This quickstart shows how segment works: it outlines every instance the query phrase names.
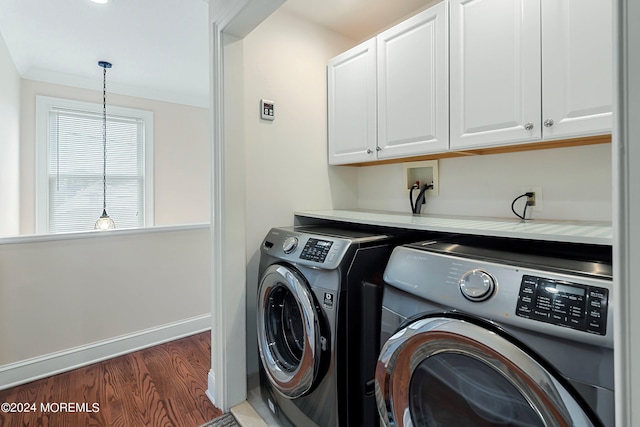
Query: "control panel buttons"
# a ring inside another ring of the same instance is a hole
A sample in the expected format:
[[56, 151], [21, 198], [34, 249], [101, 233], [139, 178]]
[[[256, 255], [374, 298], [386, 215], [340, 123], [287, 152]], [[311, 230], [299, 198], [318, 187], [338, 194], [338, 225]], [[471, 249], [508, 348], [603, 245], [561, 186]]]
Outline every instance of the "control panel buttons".
[[[328, 256], [332, 246], [334, 242], [330, 241], [310, 238], [305, 245], [300, 255], [300, 259], [318, 262], [319, 263], [324, 263]], [[334, 259], [335, 255], [333, 252], [330, 256], [331, 259]]]
[[606, 335], [606, 327], [608, 290], [603, 288], [591, 287], [569, 282], [553, 280], [540, 277], [524, 275], [522, 279], [515, 315], [600, 335]]
[[283, 243], [283, 250], [285, 254], [289, 254], [293, 252], [297, 247], [298, 243], [298, 238], [294, 236], [288, 236]]
[[596, 289], [591, 288], [588, 293], [588, 297], [589, 301], [586, 319], [587, 323], [587, 331], [592, 333], [601, 334], [601, 335], [606, 333], [606, 315], [608, 303], [606, 290]]
[[492, 296], [495, 289], [495, 279], [488, 273], [479, 269], [474, 269], [462, 275], [458, 283], [463, 296], [469, 300], [475, 302], [485, 301]]

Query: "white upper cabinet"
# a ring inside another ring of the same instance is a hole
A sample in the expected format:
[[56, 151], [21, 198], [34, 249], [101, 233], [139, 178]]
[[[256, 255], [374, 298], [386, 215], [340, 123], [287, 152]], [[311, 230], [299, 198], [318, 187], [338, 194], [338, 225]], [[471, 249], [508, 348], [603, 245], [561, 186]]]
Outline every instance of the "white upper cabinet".
[[378, 158], [391, 158], [446, 151], [449, 145], [448, 100], [448, 57], [447, 10], [446, 3], [443, 2], [409, 19], [377, 36], [377, 85], [378, 107]]
[[612, 0], [604, 0], [451, 0], [450, 44], [451, 68], [451, 149], [456, 150], [611, 133], [612, 91]]
[[541, 68], [540, 45], [540, 0], [450, 0], [450, 103], [451, 149], [473, 148], [517, 142], [541, 140]]
[[335, 165], [371, 161], [376, 159], [377, 124], [376, 117], [376, 39], [371, 39], [334, 58], [329, 62], [327, 70], [328, 92], [328, 138], [329, 164]]
[[445, 0], [331, 60], [328, 66], [328, 98], [329, 164], [365, 163], [377, 160], [580, 137], [610, 133], [612, 126], [613, 67], [612, 48], [612, 0]]
[[612, 72], [613, 57], [612, 46], [612, 0], [542, 0], [542, 52], [543, 64], [542, 71], [543, 103], [542, 110], [543, 134], [545, 139], [560, 139], [577, 136], [610, 133], [612, 126], [612, 97], [613, 93]]
[[448, 44], [447, 3], [443, 2], [382, 33], [376, 37], [330, 60], [328, 66], [328, 134], [329, 163], [334, 165], [374, 161], [385, 158], [396, 158], [448, 150]]

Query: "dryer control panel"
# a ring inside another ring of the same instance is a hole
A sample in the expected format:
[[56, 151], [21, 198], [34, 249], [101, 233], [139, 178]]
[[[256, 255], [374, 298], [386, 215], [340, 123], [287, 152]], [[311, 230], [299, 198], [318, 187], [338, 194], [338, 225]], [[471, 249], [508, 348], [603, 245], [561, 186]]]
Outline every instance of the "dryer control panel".
[[276, 227], [271, 229], [264, 239], [261, 248], [261, 262], [267, 255], [274, 258], [271, 262], [277, 260], [290, 262], [296, 265], [326, 270], [338, 269], [345, 259], [350, 263], [348, 255], [355, 251], [370, 246], [386, 245], [391, 240], [392, 236], [355, 230], [335, 228], [320, 226], [296, 226], [294, 227]]
[[604, 288], [583, 285], [575, 283], [528, 275], [523, 275], [520, 287], [516, 312], [517, 316], [541, 321], [599, 335], [606, 335], [607, 327], [608, 290]]
[[[554, 252], [547, 246], [534, 253], [526, 252], [518, 246], [487, 248], [473, 241], [466, 243], [462, 237], [437, 243], [432, 241], [395, 247], [384, 273], [385, 283], [428, 303], [445, 310], [454, 310], [495, 322], [507, 328], [514, 327], [517, 334], [526, 335], [527, 331], [561, 340], [566, 339], [609, 349], [613, 349], [613, 307], [615, 296], [610, 275], [611, 269], [606, 259], [596, 258], [592, 251], [580, 259], [559, 256], [559, 248]], [[494, 286], [484, 286], [488, 293], [482, 294], [483, 284], [487, 285], [490, 280], [476, 280], [470, 289], [461, 289], [461, 283], [466, 286], [465, 277], [478, 271], [491, 277]], [[481, 301], [470, 300], [464, 291], [472, 290], [472, 297], [478, 289], [483, 296]]]
[[[328, 240], [323, 240], [315, 238], [309, 238], [302, 251], [300, 255], [300, 259], [309, 260], [321, 263], [324, 263], [325, 259], [326, 259], [333, 244], [333, 242]], [[330, 259], [331, 262], [334, 259]]]

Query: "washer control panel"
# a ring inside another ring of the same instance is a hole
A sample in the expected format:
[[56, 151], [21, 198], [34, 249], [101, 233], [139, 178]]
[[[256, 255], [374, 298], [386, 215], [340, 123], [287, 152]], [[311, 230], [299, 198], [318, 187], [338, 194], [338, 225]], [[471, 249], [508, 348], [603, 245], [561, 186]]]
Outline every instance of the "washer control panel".
[[390, 237], [389, 235], [364, 232], [356, 230], [318, 226], [295, 226], [291, 227], [275, 227], [271, 229], [262, 242], [261, 255], [273, 257], [270, 263], [276, 260], [289, 262], [299, 266], [303, 266], [325, 270], [338, 269], [346, 258], [360, 248], [371, 246], [386, 245]]
[[599, 335], [606, 335], [607, 327], [608, 295], [608, 289], [541, 277], [529, 275], [522, 275], [516, 311], [517, 316], [571, 328]]
[[302, 251], [300, 255], [300, 259], [308, 260], [313, 261], [320, 263], [324, 263], [325, 259], [326, 259], [333, 244], [333, 241], [317, 239], [318, 238], [309, 238]]
[[[609, 349], [613, 348], [613, 310], [615, 294], [610, 277], [607, 273], [611, 270], [606, 262], [588, 262], [531, 254], [522, 255], [504, 250], [476, 251], [477, 247], [453, 242], [414, 244], [395, 247], [385, 269], [383, 278], [386, 284], [413, 296], [415, 300], [424, 302], [425, 310], [443, 311], [453, 310], [500, 324], [508, 330], [512, 327], [516, 337], [531, 331], [544, 336], [566, 339]], [[399, 306], [393, 310], [406, 310]], [[475, 300], [469, 296], [482, 299]]]

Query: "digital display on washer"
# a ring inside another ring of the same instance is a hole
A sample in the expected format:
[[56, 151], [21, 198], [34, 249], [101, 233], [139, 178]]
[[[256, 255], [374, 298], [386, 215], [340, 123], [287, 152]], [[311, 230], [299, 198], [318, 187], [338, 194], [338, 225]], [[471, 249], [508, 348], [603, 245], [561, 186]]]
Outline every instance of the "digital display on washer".
[[569, 294], [583, 297], [585, 294], [585, 289], [566, 285], [562, 284], [556, 284], [555, 287], [556, 291], [559, 293]]
[[301, 253], [300, 259], [308, 260], [317, 262], [322, 263], [324, 262], [329, 251], [333, 243], [332, 241], [322, 240], [313, 238], [309, 238], [304, 247]]
[[523, 275], [516, 310], [518, 316], [601, 335], [606, 335], [608, 299], [608, 289], [527, 275]]
[[583, 288], [562, 284], [541, 279], [540, 284], [542, 286], [546, 288], [544, 289], [551, 293], [559, 293], [570, 294], [580, 296], [585, 296], [585, 289]]

